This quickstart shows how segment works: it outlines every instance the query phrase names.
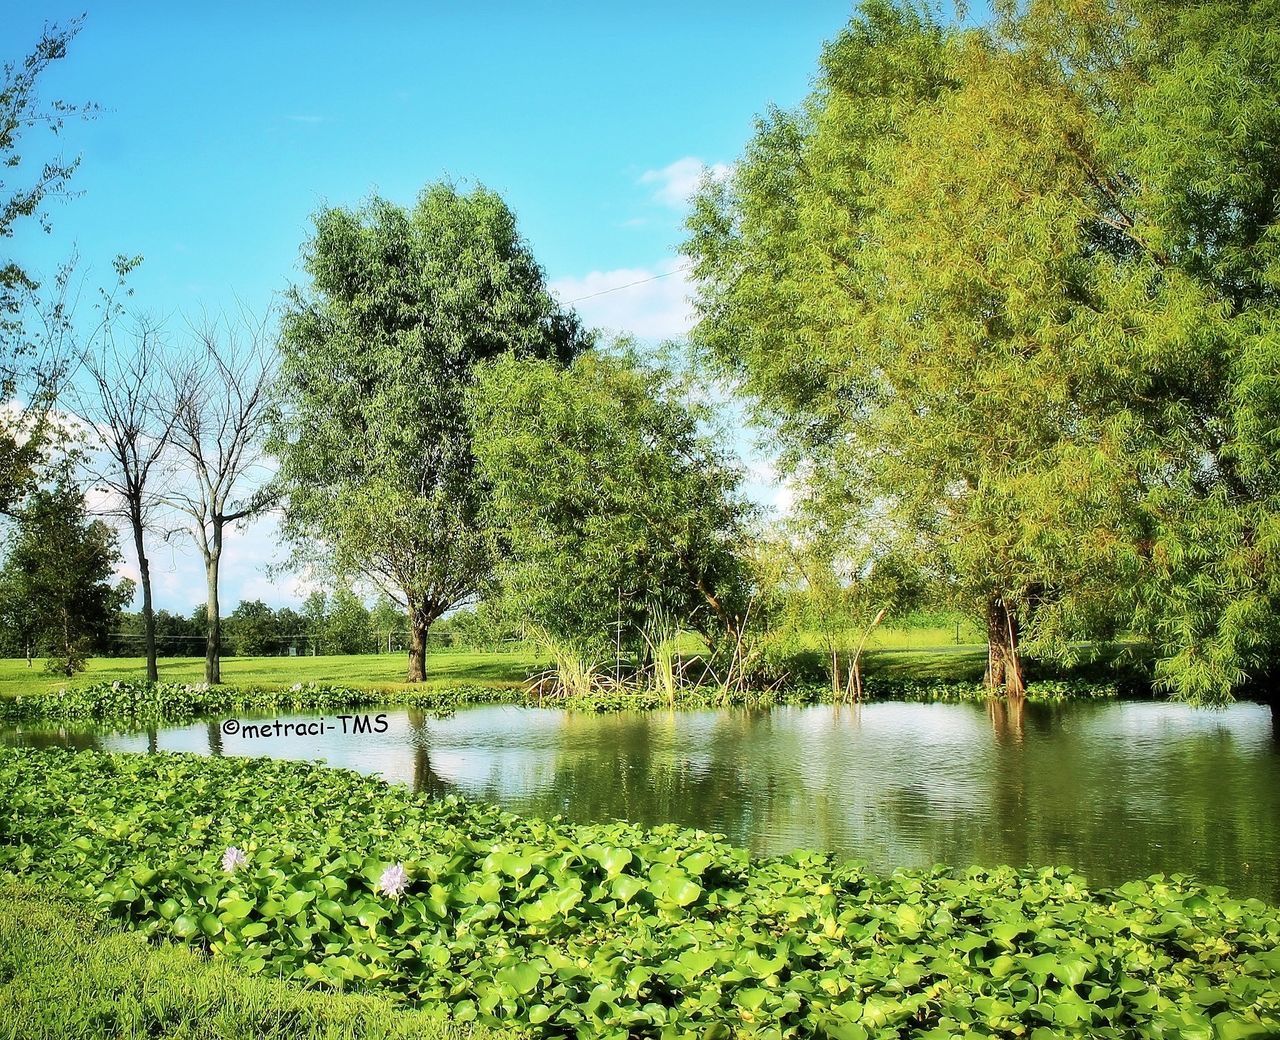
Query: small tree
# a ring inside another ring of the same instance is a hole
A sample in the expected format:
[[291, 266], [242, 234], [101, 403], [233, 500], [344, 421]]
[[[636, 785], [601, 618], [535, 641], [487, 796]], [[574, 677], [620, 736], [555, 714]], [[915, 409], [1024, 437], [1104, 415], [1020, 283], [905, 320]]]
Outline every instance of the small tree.
[[114, 533], [102, 520], [89, 520], [81, 492], [65, 483], [34, 492], [23, 508], [9, 544], [0, 584], [6, 599], [3, 614], [22, 618], [23, 635], [38, 649], [49, 654], [48, 670], [68, 676], [83, 669], [88, 653], [103, 648], [122, 607], [133, 596], [133, 583], [126, 579], [113, 586], [114, 567], [120, 558]]
[[112, 511], [126, 519], [133, 539], [142, 592], [142, 627], [148, 681], [158, 680], [155, 616], [146, 536], [151, 528], [152, 511], [159, 499], [156, 477], [162, 478], [177, 412], [165, 391], [162, 345], [159, 340], [159, 330], [145, 320], [136, 322], [123, 344], [118, 341], [112, 324], [105, 324], [100, 339], [83, 352], [82, 361], [89, 386], [75, 395], [77, 409], [97, 436], [105, 463], [96, 472], [96, 481], [114, 497]]
[[302, 614], [312, 654], [326, 652], [323, 642], [328, 611], [328, 595], [323, 591], [318, 589], [312, 591], [304, 601]]
[[226, 528], [262, 512], [274, 501], [262, 469], [262, 445], [271, 416], [270, 393], [274, 379], [273, 357], [266, 332], [267, 319], [256, 321], [245, 315], [238, 324], [208, 325], [200, 333], [200, 345], [196, 354], [181, 361], [172, 372], [173, 440], [185, 465], [185, 486], [170, 493], [170, 500], [190, 517], [189, 531], [205, 563], [207, 590], [205, 680], [211, 683], [220, 682], [220, 652], [219, 575]]
[[370, 624], [378, 652], [392, 653], [396, 647], [404, 647], [407, 643], [407, 632], [405, 612], [384, 593], [379, 596], [370, 616]]
[[371, 652], [375, 647], [369, 611], [362, 600], [349, 588], [339, 587], [330, 598], [324, 623], [325, 643], [329, 652], [337, 654], [358, 654]]
[[804, 633], [816, 634], [821, 640], [834, 700], [861, 700], [863, 692], [862, 662], [869, 639], [888, 617], [909, 611], [923, 601], [926, 587], [920, 570], [904, 556], [866, 546], [855, 553], [822, 537], [798, 541], [786, 540], [784, 544], [792, 571], [784, 623]]

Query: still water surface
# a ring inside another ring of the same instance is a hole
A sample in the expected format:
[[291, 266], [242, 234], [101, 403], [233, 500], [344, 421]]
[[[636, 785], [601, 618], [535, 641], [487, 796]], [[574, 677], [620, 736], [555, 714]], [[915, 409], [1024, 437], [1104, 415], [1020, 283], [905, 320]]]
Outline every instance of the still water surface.
[[343, 735], [339, 725], [322, 736], [252, 738], [222, 735], [216, 721], [141, 732], [0, 730], [0, 741], [136, 751], [160, 750], [317, 760], [382, 776], [432, 794], [456, 793], [532, 815], [561, 815], [575, 823], [621, 819], [647, 824], [671, 822], [718, 832], [762, 855], [808, 846], [863, 860], [879, 870], [936, 863], [1070, 864], [1100, 885], [1160, 872], [1188, 872], [1237, 893], [1280, 903], [1280, 736], [1270, 708], [1244, 702], [1219, 711], [1143, 701], [1024, 707], [1019, 718], [1003, 706], [887, 703], [839, 709], [830, 706], [667, 713], [592, 715], [513, 707], [476, 707], [442, 719], [399, 708], [387, 709], [388, 729], [382, 734]]

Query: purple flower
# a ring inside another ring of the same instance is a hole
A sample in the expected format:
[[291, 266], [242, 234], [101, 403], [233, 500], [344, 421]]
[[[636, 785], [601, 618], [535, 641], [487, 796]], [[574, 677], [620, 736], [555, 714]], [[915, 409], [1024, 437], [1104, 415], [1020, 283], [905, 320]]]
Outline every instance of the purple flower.
[[405, 890], [408, 882], [408, 876], [402, 864], [397, 863], [384, 870], [375, 886], [374, 891], [398, 900]]
[[221, 865], [223, 870], [228, 873], [233, 874], [248, 864], [248, 858], [244, 852], [235, 846], [231, 846], [226, 849], [222, 858]]

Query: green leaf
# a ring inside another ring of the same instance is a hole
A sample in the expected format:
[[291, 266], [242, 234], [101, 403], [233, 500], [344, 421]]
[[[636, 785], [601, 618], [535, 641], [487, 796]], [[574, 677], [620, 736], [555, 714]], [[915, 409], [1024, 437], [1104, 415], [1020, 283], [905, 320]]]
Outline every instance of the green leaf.
[[314, 893], [307, 890], [296, 890], [286, 898], [283, 909], [286, 916], [292, 918], [298, 917], [302, 912], [314, 899]]

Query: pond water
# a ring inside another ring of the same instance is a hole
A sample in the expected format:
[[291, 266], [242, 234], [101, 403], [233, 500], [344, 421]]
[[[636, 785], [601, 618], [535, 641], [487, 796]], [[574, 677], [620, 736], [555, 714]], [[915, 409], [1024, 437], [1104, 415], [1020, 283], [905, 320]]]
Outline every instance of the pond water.
[[[647, 824], [670, 822], [716, 831], [762, 855], [807, 846], [866, 861], [877, 870], [937, 863], [1069, 864], [1100, 885], [1163, 872], [1188, 872], [1237, 893], [1280, 903], [1280, 724], [1267, 707], [1245, 702], [1215, 711], [1157, 702], [1116, 702], [1042, 706], [912, 704], [887, 702], [852, 708], [814, 707], [595, 715], [513, 707], [476, 707], [443, 718], [389, 707], [384, 733], [345, 734], [333, 715], [323, 736], [231, 737], [215, 721], [134, 733], [16, 728], [0, 731], [0, 741], [135, 751], [161, 750], [317, 760], [382, 776], [432, 794], [456, 793], [532, 815], [561, 815], [575, 823], [621, 819]], [[318, 717], [280, 716], [292, 723]]]

